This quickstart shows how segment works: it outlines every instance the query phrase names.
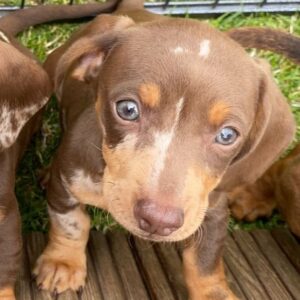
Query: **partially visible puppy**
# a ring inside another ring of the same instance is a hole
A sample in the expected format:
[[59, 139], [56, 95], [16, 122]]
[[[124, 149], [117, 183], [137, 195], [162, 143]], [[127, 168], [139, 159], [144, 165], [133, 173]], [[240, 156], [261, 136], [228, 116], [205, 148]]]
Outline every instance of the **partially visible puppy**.
[[231, 192], [228, 195], [231, 211], [234, 217], [240, 220], [244, 219], [249, 221], [253, 221], [259, 217], [270, 216], [274, 209], [277, 208], [283, 215], [293, 233], [300, 237], [300, 145], [297, 145], [289, 155], [273, 164], [254, 184], [248, 185], [243, 185], [236, 188]]
[[103, 5], [96, 4], [90, 5], [69, 7], [47, 6], [24, 10], [7, 16], [0, 19], [0, 170], [1, 174], [0, 179], [0, 300], [14, 299], [13, 289], [19, 265], [21, 250], [21, 240], [20, 219], [17, 202], [14, 192], [16, 166], [33, 133], [39, 127], [40, 115], [35, 115], [47, 102], [52, 90], [48, 76], [30, 52], [13, 37], [19, 32], [32, 25], [53, 20], [87, 16], [113, 9], [117, 1], [111, 1]]

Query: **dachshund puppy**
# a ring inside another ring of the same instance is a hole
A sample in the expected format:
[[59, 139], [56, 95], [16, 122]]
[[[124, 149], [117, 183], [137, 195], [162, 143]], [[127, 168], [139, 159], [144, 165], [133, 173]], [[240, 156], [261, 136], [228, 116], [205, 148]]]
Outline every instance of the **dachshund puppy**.
[[[250, 57], [239, 44], [239, 36], [230, 37], [231, 33], [222, 33], [205, 23], [194, 20], [158, 16], [145, 11], [141, 0], [123, 0], [114, 14], [100, 16], [72, 36], [70, 40], [51, 54], [44, 65], [55, 86], [55, 92], [59, 100], [64, 130], [63, 138], [53, 163], [47, 195], [51, 225], [48, 245], [38, 260], [34, 271], [39, 287], [58, 294], [68, 289], [77, 290], [84, 286], [86, 275], [86, 257], [85, 250], [89, 235], [90, 221], [84, 206], [91, 205], [108, 210], [120, 224], [137, 236], [154, 241], [170, 242], [191, 239], [183, 253], [184, 274], [191, 299], [236, 299], [226, 284], [222, 259], [222, 250], [227, 229], [228, 205], [225, 193], [242, 184], [256, 181], [293, 140], [295, 126], [292, 114], [287, 103], [274, 81], [267, 63]], [[201, 239], [197, 238], [198, 232], [202, 233]], [[299, 50], [300, 40], [296, 39], [297, 45]], [[286, 54], [293, 57], [287, 48]], [[251, 46], [257, 46], [253, 39]]]

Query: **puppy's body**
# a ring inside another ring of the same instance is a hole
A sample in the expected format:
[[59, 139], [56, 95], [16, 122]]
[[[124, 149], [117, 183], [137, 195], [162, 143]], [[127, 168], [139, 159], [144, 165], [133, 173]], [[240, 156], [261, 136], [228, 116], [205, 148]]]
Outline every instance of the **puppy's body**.
[[14, 37], [18, 33], [31, 25], [59, 19], [80, 17], [111, 10], [115, 5], [117, 1], [111, 1], [103, 6], [98, 4], [85, 6], [63, 7], [54, 6], [40, 7], [17, 12], [0, 19], [0, 95], [0, 168], [1, 172], [0, 189], [0, 299], [14, 299], [13, 288], [19, 266], [21, 251], [21, 239], [20, 220], [17, 202], [14, 194], [15, 182], [15, 173], [17, 165], [32, 135], [40, 125], [41, 113], [36, 114], [46, 103], [51, 93], [51, 83], [46, 73], [29, 50], [22, 46]]
[[[226, 285], [221, 256], [223, 244], [226, 234], [227, 206], [225, 192], [244, 182], [251, 182], [261, 175], [291, 141], [294, 131], [294, 122], [288, 106], [271, 77], [270, 71], [266, 63], [250, 58], [240, 46], [227, 36], [205, 24], [197, 21], [159, 17], [144, 11], [142, 1], [123, 1], [113, 16], [100, 16], [73, 36], [70, 41], [50, 55], [44, 66], [55, 84], [55, 92], [59, 99], [65, 132], [53, 166], [48, 192], [49, 213], [51, 220], [49, 242], [35, 269], [38, 284], [44, 288], [59, 293], [69, 288], [76, 290], [85, 284], [86, 268], [85, 248], [89, 230], [89, 219], [85, 211], [86, 204], [106, 209], [126, 228], [140, 237], [157, 241], [177, 241], [191, 237], [191, 242], [183, 253], [184, 271], [191, 299], [234, 299], [233, 295]], [[200, 245], [195, 235], [201, 234]], [[224, 140], [225, 136], [230, 140], [227, 145]]]

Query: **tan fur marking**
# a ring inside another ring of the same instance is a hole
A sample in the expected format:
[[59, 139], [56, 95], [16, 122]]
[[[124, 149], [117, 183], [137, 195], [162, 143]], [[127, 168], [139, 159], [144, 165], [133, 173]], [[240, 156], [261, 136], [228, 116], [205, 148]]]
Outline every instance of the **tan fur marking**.
[[215, 126], [218, 126], [222, 124], [228, 115], [229, 113], [229, 108], [227, 104], [221, 101], [215, 103], [210, 109], [208, 113], [208, 119], [211, 124]]
[[[36, 282], [43, 289], [51, 291], [55, 290], [60, 293], [68, 289], [76, 290], [85, 285], [86, 271], [86, 257], [85, 250], [88, 238], [90, 225], [89, 217], [87, 215], [80, 206], [73, 210], [73, 215], [71, 219], [67, 220], [66, 224], [72, 225], [70, 222], [77, 222], [77, 233], [72, 238], [72, 232], [68, 232], [68, 226], [64, 227], [62, 220], [63, 216], [56, 217], [54, 212], [51, 213], [51, 209], [49, 210], [51, 218], [51, 226], [49, 234], [49, 241], [46, 248], [43, 253], [39, 258], [33, 272], [37, 277]], [[72, 211], [68, 213], [69, 215]]]
[[159, 87], [156, 84], [150, 83], [146, 84], [142, 84], [139, 89], [139, 94], [142, 102], [152, 108], [157, 107], [159, 106], [160, 100], [160, 91]]
[[4, 219], [6, 214], [5, 213], [5, 208], [0, 206], [0, 224]]
[[0, 290], [0, 299], [3, 300], [14, 300], [16, 299], [14, 293], [14, 288], [12, 287], [5, 287], [1, 289]]
[[194, 300], [212, 300], [216, 299], [225, 300], [237, 300], [227, 285], [222, 260], [219, 264], [216, 269], [211, 275], [202, 277], [198, 269], [199, 268], [197, 258], [197, 250], [193, 245], [183, 251], [183, 265], [185, 278], [187, 286], [189, 293], [189, 299]]

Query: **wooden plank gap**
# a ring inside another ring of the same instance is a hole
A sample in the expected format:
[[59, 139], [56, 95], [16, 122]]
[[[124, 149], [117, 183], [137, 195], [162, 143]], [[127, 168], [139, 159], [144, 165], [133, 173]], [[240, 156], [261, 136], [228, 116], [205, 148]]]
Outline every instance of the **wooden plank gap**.
[[235, 275], [231, 270], [229, 266], [224, 259], [224, 263], [226, 278], [228, 284], [230, 288], [238, 298], [240, 300], [247, 300], [247, 299], [244, 292], [241, 287]]
[[151, 299], [167, 299], [169, 300], [176, 299], [173, 294], [172, 290], [168, 283], [168, 281], [157, 257], [154, 251], [152, 242], [147, 242], [135, 237], [132, 241], [135, 251], [135, 256], [137, 260], [138, 265], [146, 287]]
[[235, 231], [232, 236], [238, 245], [239, 245], [240, 249], [257, 276], [263, 286], [272, 300], [278, 299], [283, 299], [287, 300], [292, 298], [289, 293], [285, 288], [285, 287], [274, 271], [271, 265], [261, 252], [258, 246], [252, 236], [247, 232]]
[[122, 281], [126, 296], [126, 299], [138, 299], [142, 300], [149, 299], [149, 295], [148, 294], [142, 278], [137, 266], [136, 261], [132, 252], [133, 247], [128, 240], [128, 236], [119, 231], [114, 231], [109, 234], [107, 238], [110, 249], [119, 275]]
[[241, 288], [247, 299], [253, 299], [257, 300], [261, 299], [265, 300], [270, 298], [266, 290], [260, 281], [244, 255], [240, 248], [231, 235], [227, 237], [225, 250], [224, 251], [224, 261], [229, 267], [231, 271], [234, 275]]
[[99, 232], [92, 231], [90, 237], [88, 245], [91, 257], [93, 258], [97, 279], [100, 285], [102, 294], [104, 299], [115, 300], [120, 300], [126, 299], [124, 289], [122, 284], [121, 279], [115, 267], [105, 235]]
[[174, 244], [169, 244], [161, 243], [154, 245], [154, 250], [156, 254], [164, 272], [172, 291], [175, 298], [179, 300], [184, 300], [188, 299], [188, 295], [183, 274], [183, 266], [177, 251]]
[[298, 242], [290, 232], [286, 229], [280, 229], [282, 228], [278, 229], [275, 229], [271, 231], [271, 233], [273, 237], [283, 252], [285, 253], [289, 260], [300, 274], [300, 245]]
[[276, 242], [273, 238], [269, 231], [260, 229], [252, 231], [251, 234], [259, 248], [272, 267], [274, 271], [281, 280], [281, 281], [286, 288], [293, 297], [293, 298], [297, 298], [300, 294], [300, 275], [282, 251]]

